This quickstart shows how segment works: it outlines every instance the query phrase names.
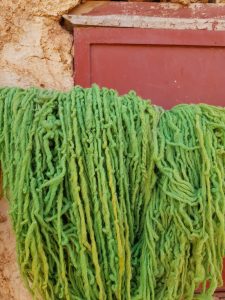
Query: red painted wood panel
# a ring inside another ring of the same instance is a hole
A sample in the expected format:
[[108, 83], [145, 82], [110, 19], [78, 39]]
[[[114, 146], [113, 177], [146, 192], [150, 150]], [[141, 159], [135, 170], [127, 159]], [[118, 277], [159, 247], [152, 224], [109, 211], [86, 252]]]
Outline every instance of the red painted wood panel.
[[[169, 108], [179, 103], [196, 103], [203, 102], [215, 105], [225, 106], [225, 32], [221, 31], [191, 30], [160, 30], [132, 28], [123, 28], [79, 27], [74, 29], [74, 39], [75, 57], [74, 66], [75, 70], [74, 75], [74, 82], [85, 87], [89, 87], [93, 82], [105, 87], [117, 89], [121, 94], [126, 93], [131, 89], [136, 90], [138, 94], [144, 98], [151, 99], [154, 104], [160, 105], [165, 108]], [[217, 291], [225, 291], [225, 260], [223, 274], [224, 282], [224, 286]]]
[[221, 31], [163, 30], [112, 28], [76, 28], [74, 32], [75, 42], [75, 83], [84, 86], [88, 86], [92, 83], [100, 84], [98, 85], [116, 89], [122, 94], [127, 92], [132, 89], [136, 90], [138, 94], [144, 98], [150, 98], [154, 104], [169, 108], [176, 104], [183, 102], [188, 103], [196, 103], [203, 102], [216, 105], [225, 105], [225, 92], [224, 88], [225, 78], [225, 32]]

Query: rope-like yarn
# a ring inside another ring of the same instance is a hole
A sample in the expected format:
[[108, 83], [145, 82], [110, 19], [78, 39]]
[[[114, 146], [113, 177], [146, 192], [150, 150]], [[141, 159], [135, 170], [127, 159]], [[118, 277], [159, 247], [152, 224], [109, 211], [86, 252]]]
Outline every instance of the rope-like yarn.
[[225, 109], [206, 105], [180, 105], [169, 111], [165, 111], [140, 98], [133, 92], [120, 97], [114, 90], [100, 89], [96, 86], [86, 89], [77, 86], [68, 93], [35, 89], [0, 88], [0, 159], [4, 177], [4, 189], [10, 205], [10, 214], [16, 235], [18, 260], [23, 278], [35, 299], [96, 300], [192, 300], [197, 287], [202, 283], [203, 287], [198, 299], [211, 299], [216, 287], [222, 284], [221, 274], [225, 243]]

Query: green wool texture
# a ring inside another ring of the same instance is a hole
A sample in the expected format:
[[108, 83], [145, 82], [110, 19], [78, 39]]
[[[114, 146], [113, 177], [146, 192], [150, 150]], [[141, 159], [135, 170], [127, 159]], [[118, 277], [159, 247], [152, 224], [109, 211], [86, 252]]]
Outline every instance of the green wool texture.
[[[222, 284], [221, 270], [225, 247], [225, 109], [204, 104], [194, 105], [179, 105], [168, 111], [139, 98], [134, 91], [120, 97], [116, 91], [94, 85], [90, 88], [74, 87], [70, 92], [61, 92], [38, 89], [0, 88], [0, 160], [3, 173], [5, 195], [9, 203], [11, 219], [16, 236], [17, 256], [22, 276], [34, 299], [59, 300], [176, 300], [211, 299], [216, 287]], [[195, 295], [195, 291], [202, 282], [201, 293]]]

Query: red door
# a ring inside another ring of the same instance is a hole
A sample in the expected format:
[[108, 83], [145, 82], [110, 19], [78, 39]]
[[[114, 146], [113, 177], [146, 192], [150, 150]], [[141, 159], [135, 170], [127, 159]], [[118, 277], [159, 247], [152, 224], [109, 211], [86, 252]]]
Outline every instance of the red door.
[[130, 89], [134, 89], [138, 94], [144, 98], [151, 98], [153, 103], [168, 108], [181, 102], [192, 103], [204, 102], [216, 105], [225, 105], [225, 90], [224, 86], [225, 80], [225, 31], [207, 31], [201, 30], [197, 31], [189, 30], [154, 30], [135, 28], [136, 29], [118, 28], [86, 28], [82, 27], [74, 29], [75, 45], [75, 83], [86, 87], [93, 83], [98, 83], [99, 85], [117, 89], [121, 93], [127, 93]]
[[[160, 105], [165, 108], [169, 108], [179, 103], [196, 103], [203, 102], [215, 105], [225, 106], [225, 31], [187, 30], [149, 29], [129, 28], [78, 27], [74, 29], [75, 49], [75, 67], [74, 80], [75, 84], [81, 85], [87, 87], [94, 83], [103, 86], [116, 89], [122, 94], [127, 92], [132, 89], [144, 98], [151, 99], [154, 104]], [[217, 289], [221, 292], [225, 292], [225, 260], [224, 262], [224, 288]]]

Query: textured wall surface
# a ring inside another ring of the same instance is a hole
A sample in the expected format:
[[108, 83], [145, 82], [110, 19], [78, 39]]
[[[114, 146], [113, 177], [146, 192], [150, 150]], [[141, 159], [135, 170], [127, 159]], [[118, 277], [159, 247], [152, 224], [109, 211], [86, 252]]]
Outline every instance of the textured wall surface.
[[0, 86], [7, 85], [13, 86], [14, 85], [25, 87], [34, 85], [43, 87], [61, 89], [68, 89], [72, 84], [72, 58], [71, 54], [72, 40], [72, 36], [60, 26], [59, 21], [61, 15], [77, 5], [78, 0], [44, 0], [0, 0], [0, 65], [1, 69], [0, 76]]
[[[72, 75], [72, 57], [71, 53], [72, 45], [72, 36], [59, 25], [61, 15], [77, 5], [78, 0], [2, 0], [0, 2], [0, 86], [20, 86], [22, 87], [35, 86], [65, 90], [69, 89], [73, 84]], [[15, 239], [11, 228], [8, 213], [8, 209], [6, 201], [2, 199], [0, 201], [0, 300], [27, 300], [32, 298], [22, 285], [16, 261]]]

